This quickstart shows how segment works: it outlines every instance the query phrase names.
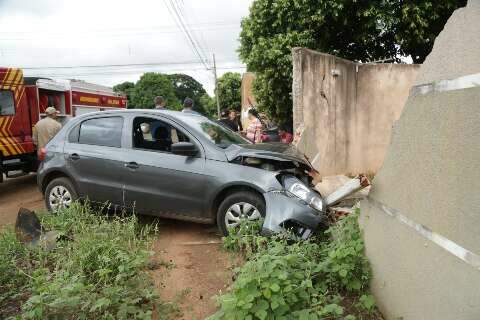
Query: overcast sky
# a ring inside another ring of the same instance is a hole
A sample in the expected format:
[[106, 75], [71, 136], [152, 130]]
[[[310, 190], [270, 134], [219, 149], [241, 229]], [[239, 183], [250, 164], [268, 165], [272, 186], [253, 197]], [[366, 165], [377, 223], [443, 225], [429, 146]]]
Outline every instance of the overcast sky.
[[[189, 74], [202, 83], [209, 93], [213, 94], [213, 73], [206, 70], [199, 57], [208, 58], [207, 66], [211, 66], [211, 55], [215, 52], [219, 75], [227, 71], [244, 72], [236, 51], [239, 45], [238, 40], [241, 19], [248, 14], [248, 8], [253, 0], [129, 0], [82, 0], [78, 1], [44, 0], [0, 0], [0, 67], [22, 67], [26, 75], [40, 75], [55, 78], [74, 78], [111, 86], [124, 81], [136, 81], [144, 71], [155, 71], [169, 73], [179, 72]], [[190, 41], [178, 26], [176, 10], [193, 36], [199, 54], [195, 53]], [[43, 67], [54, 67], [49, 69], [36, 69]], [[90, 66], [79, 68], [69, 67]]]

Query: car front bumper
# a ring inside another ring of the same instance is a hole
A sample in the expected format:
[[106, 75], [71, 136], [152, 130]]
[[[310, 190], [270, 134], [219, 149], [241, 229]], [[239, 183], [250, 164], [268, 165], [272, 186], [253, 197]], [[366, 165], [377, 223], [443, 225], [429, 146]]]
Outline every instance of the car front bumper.
[[273, 191], [264, 194], [266, 203], [266, 214], [263, 226], [262, 234], [268, 235], [281, 232], [285, 230], [284, 226], [288, 226], [293, 225], [297, 226], [300, 231], [299, 237], [308, 238], [312, 233], [318, 229], [328, 225], [328, 220], [326, 214], [312, 208], [301, 200], [282, 191]]

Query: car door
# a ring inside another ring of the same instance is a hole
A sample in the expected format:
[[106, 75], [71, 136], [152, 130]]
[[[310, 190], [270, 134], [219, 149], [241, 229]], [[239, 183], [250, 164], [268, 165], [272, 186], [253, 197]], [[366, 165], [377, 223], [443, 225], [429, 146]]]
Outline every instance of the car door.
[[[205, 165], [205, 154], [201, 145], [196, 139], [182, 128], [171, 121], [160, 117], [134, 117], [129, 121], [131, 136], [131, 151], [127, 154], [125, 164], [125, 192], [126, 206], [134, 208], [140, 212], [157, 215], [176, 217], [185, 217], [202, 220], [208, 218], [203, 215], [206, 207], [205, 200], [205, 193], [206, 179], [204, 175]], [[198, 154], [194, 158], [171, 153], [168, 146], [178, 141], [195, 143], [198, 149]], [[147, 126], [151, 131], [144, 130]]]
[[65, 146], [64, 151], [69, 172], [75, 180], [79, 192], [81, 196], [95, 202], [109, 202], [115, 204], [121, 205], [123, 201], [122, 182], [122, 175], [124, 167], [124, 157], [126, 150], [122, 148], [122, 133], [124, 125], [124, 118], [121, 116], [104, 116], [100, 117], [89, 118], [76, 125], [70, 132]]

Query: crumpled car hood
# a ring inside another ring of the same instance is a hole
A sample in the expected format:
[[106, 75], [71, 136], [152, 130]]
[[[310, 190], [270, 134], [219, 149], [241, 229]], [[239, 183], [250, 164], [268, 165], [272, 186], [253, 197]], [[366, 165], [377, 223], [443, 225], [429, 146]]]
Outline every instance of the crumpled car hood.
[[286, 144], [280, 143], [263, 143], [261, 144], [250, 144], [232, 145], [228, 147], [225, 151], [226, 156], [229, 162], [240, 156], [247, 157], [253, 157], [266, 159], [270, 159], [280, 161], [294, 161], [302, 163], [310, 166], [304, 155], [299, 152], [294, 146]]

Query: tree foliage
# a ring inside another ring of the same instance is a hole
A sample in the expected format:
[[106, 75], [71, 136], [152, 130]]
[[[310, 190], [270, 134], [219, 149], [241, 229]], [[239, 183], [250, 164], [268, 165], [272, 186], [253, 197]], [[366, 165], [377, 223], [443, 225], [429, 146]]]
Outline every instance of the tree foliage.
[[422, 62], [431, 49], [435, 38], [454, 9], [465, 4], [466, 0], [423, 1], [417, 0], [376, 0], [366, 1], [344, 0], [255, 0], [251, 6], [249, 16], [242, 21], [242, 30], [240, 36], [241, 45], [239, 51], [241, 59], [246, 63], [249, 70], [255, 72], [257, 77], [253, 87], [259, 106], [276, 119], [290, 120], [292, 104], [291, 92], [292, 80], [292, 67], [291, 48], [296, 47], [305, 47], [336, 55], [351, 60], [364, 62], [385, 59], [398, 60], [400, 56], [412, 55], [414, 62]]
[[200, 103], [205, 113], [204, 114], [209, 117], [213, 118], [217, 118], [217, 110], [216, 99], [215, 97], [211, 97], [206, 93], [200, 97]]
[[116, 92], [126, 94], [127, 96], [129, 108], [154, 108], [154, 98], [157, 96], [162, 96], [167, 99], [167, 108], [175, 110], [180, 110], [184, 99], [187, 97], [193, 98], [195, 104], [194, 109], [203, 114], [213, 116], [216, 112], [215, 100], [208, 95], [202, 84], [190, 76], [183, 74], [173, 74], [169, 75], [158, 73], [145, 73], [136, 83], [130, 82], [124, 82], [114, 86], [113, 89]]
[[189, 75], [183, 74], [172, 74], [168, 76], [173, 85], [176, 97], [182, 102], [187, 97], [188, 97], [194, 100], [194, 109], [204, 114], [206, 113], [206, 106], [204, 106], [201, 99], [206, 93], [206, 92], [202, 84]]
[[135, 85], [131, 95], [131, 105], [135, 108], [154, 108], [154, 98], [157, 96], [162, 96], [167, 100], [167, 104], [170, 109], [180, 109], [181, 105], [179, 100], [175, 94], [175, 90], [171, 81], [167, 75], [158, 73], [149, 72], [142, 75]]
[[219, 97], [220, 103], [221, 108], [235, 109], [240, 112], [241, 104], [241, 74], [232, 72], [227, 72], [221, 76], [218, 80], [218, 92], [217, 96]]
[[131, 98], [135, 84], [133, 82], [125, 81], [125, 82], [118, 84], [113, 87], [113, 91], [117, 93], [124, 94], [127, 96], [128, 106], [130, 109]]

